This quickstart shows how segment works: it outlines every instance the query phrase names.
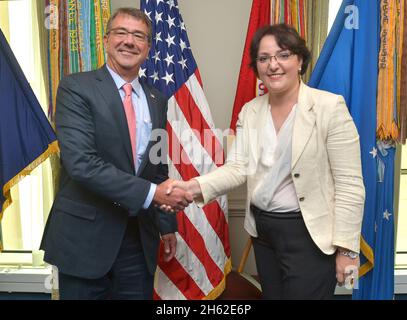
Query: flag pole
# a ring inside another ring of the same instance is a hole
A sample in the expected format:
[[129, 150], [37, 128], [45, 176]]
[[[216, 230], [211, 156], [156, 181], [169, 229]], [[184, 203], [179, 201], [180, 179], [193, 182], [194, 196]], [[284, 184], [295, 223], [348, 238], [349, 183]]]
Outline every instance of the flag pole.
[[249, 238], [244, 249], [242, 256], [240, 260], [238, 269], [237, 270], [238, 273], [242, 273], [243, 271], [248, 257], [252, 244], [251, 238]]

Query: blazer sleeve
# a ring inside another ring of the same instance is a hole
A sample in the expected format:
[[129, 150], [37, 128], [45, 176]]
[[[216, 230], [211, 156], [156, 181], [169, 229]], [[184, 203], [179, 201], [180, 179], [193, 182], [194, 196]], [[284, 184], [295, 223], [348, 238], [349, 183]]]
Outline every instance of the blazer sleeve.
[[340, 96], [335, 107], [330, 116], [328, 128], [327, 145], [327, 149], [335, 186], [335, 196], [333, 241], [333, 245], [343, 247], [359, 253], [360, 247], [360, 238], [363, 215], [365, 195], [362, 173], [359, 137], [357, 130], [343, 98]]
[[242, 109], [239, 115], [236, 127], [236, 136], [233, 142], [225, 164], [222, 166], [207, 174], [195, 178], [193, 178], [199, 182], [202, 192], [203, 202], [197, 202], [197, 204], [201, 206], [211, 201], [217, 197], [230, 191], [245, 183], [247, 178], [249, 161], [248, 160], [248, 154], [249, 142], [248, 131], [245, 127], [245, 118], [249, 106], [246, 104]]
[[138, 213], [147, 196], [150, 186], [150, 182], [119, 169], [99, 156], [95, 136], [95, 129], [96, 125], [93, 120], [90, 102], [84, 98], [85, 94], [82, 90], [89, 88], [89, 83], [84, 83], [83, 79], [72, 76], [63, 79], [60, 83], [57, 95], [56, 123], [57, 135], [63, 164], [71, 178], [92, 192], [112, 201], [117, 203], [134, 215]]

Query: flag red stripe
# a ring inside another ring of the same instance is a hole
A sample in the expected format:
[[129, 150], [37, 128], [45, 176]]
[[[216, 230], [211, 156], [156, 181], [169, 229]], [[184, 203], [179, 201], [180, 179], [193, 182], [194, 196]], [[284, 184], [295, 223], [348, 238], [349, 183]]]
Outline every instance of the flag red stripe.
[[[183, 148], [178, 138], [173, 131], [171, 124], [168, 121], [167, 123], [168, 143], [170, 152], [169, 156], [177, 170], [180, 175], [181, 175], [182, 179], [186, 181], [199, 175], [198, 171], [193, 167], [189, 158]], [[185, 162], [188, 161], [188, 163]]]
[[202, 88], [203, 88], [203, 84], [200, 73], [198, 68], [197, 67], [194, 73], [201, 87]]
[[216, 287], [224, 277], [223, 270], [221, 270], [209, 254], [205, 244], [205, 241], [202, 236], [191, 222], [184, 212], [179, 212], [177, 215], [178, 229], [178, 233], [184, 240], [200, 261], [206, 271], [207, 276], [211, 283], [213, 287]]
[[[203, 207], [206, 216], [209, 223], [218, 237], [221, 241], [224, 248], [225, 253], [227, 257], [230, 257], [230, 249], [228, 233], [228, 224], [225, 216], [217, 201], [214, 202]], [[170, 157], [171, 159], [174, 155], [174, 151], [179, 155], [180, 159], [187, 159], [188, 157], [183, 149], [183, 148], [176, 136], [173, 133], [171, 125], [167, 122], [167, 130], [169, 137], [169, 150], [172, 150]], [[173, 158], [173, 163], [183, 180], [187, 181], [188, 180], [194, 177], [199, 176], [199, 174], [193, 166], [192, 164], [188, 164], [183, 161], [176, 161], [175, 162]]]
[[229, 230], [227, 222], [220, 206], [217, 201], [212, 201], [212, 202], [204, 206], [203, 209], [208, 221], [217, 234], [223, 245], [226, 256], [229, 257], [231, 256], [229, 241], [228, 242], [229, 236]]
[[[168, 262], [164, 262], [162, 259], [163, 254], [159, 254], [160, 258], [158, 264], [161, 270], [182, 293], [188, 300], [193, 299], [201, 299], [206, 296], [198, 286], [195, 281], [190, 275], [184, 268], [176, 258], [172, 259]], [[160, 250], [163, 250], [163, 246], [161, 242], [160, 246]]]
[[222, 147], [214, 133], [209, 126], [205, 119], [202, 115], [199, 108], [196, 103], [191, 94], [187, 86], [184, 83], [179, 90], [174, 94], [174, 96], [179, 106], [190, 126], [196, 134], [202, 145], [211, 157], [213, 162], [218, 166], [221, 166], [224, 162], [224, 156]]

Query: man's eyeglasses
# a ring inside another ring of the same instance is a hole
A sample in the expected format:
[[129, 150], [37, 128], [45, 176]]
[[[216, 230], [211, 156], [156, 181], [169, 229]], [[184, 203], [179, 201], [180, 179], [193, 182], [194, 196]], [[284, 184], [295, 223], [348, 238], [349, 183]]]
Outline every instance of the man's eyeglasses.
[[267, 55], [261, 56], [256, 58], [257, 61], [262, 64], [271, 63], [273, 57], [274, 59], [275, 57], [276, 62], [285, 62], [294, 54], [288, 51], [283, 51], [285, 52], [280, 52], [275, 55]]
[[118, 29], [112, 29], [107, 33], [109, 34], [110, 33], [114, 36], [119, 39], [123, 39], [127, 37], [129, 33], [132, 37], [135, 41], [144, 43], [148, 41], [148, 35], [147, 35], [140, 31], [130, 32], [125, 29], [121, 28], [116, 28]]

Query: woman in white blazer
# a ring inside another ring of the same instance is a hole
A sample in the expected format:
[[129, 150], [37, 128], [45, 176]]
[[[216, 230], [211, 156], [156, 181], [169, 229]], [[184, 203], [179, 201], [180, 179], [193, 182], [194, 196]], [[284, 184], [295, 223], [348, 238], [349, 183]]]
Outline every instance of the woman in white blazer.
[[365, 194], [361, 169], [359, 138], [356, 128], [342, 97], [328, 92], [310, 88], [301, 81], [301, 75], [305, 73], [310, 59], [310, 53], [304, 41], [292, 27], [282, 24], [259, 28], [252, 41], [250, 50], [251, 66], [255, 73], [268, 89], [268, 94], [255, 98], [243, 107], [238, 117], [236, 137], [225, 165], [206, 175], [195, 178], [187, 182], [175, 181], [172, 186], [190, 190], [197, 202], [204, 204], [247, 182], [247, 206], [244, 226], [252, 238], [260, 281], [264, 299], [333, 299], [336, 283], [342, 284], [351, 277], [357, 276], [359, 246]]

